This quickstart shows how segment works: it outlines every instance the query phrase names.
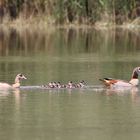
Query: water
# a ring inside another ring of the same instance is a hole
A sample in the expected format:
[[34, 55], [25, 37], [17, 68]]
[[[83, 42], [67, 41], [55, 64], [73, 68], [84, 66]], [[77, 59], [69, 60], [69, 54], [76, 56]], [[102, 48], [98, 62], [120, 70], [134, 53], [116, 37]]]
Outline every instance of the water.
[[113, 77], [128, 80], [130, 79], [133, 68], [140, 65], [139, 61], [140, 57], [140, 51], [139, 42], [140, 44], [139, 30], [135, 31], [119, 29], [106, 30], [88, 29], [61, 29], [39, 30], [27, 29], [22, 30], [8, 29], [0, 29], [0, 77], [1, 81], [8, 81], [8, 83], [13, 83], [16, 74], [21, 72], [25, 74], [28, 79], [22, 82], [22, 86], [38, 86], [53, 81], [59, 81], [63, 83], [67, 83], [70, 80], [77, 82], [81, 80], [85, 80], [88, 87], [84, 89], [70, 89], [48, 90], [32, 88], [29, 89], [25, 88], [19, 90], [11, 91], [4, 90], [0, 92], [0, 138], [3, 140], [11, 139], [9, 140], [47, 140], [86, 140], [90, 139], [105, 140], [119, 140], [131, 140], [133, 139], [138, 140], [140, 136], [139, 132], [140, 126], [140, 91], [139, 87], [135, 89], [121, 90], [113, 90], [103, 89], [99, 80], [99, 78], [108, 77]]

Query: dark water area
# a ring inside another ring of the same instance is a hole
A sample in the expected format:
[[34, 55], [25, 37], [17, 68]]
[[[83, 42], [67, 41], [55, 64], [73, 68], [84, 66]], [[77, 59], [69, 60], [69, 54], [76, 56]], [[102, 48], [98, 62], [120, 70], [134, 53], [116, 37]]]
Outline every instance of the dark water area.
[[106, 140], [118, 139], [123, 140], [139, 139], [140, 119], [140, 88], [125, 90], [120, 90], [116, 91], [100, 88], [101, 84], [98, 78], [108, 77], [112, 77], [120, 79], [130, 80], [133, 68], [140, 65], [140, 30], [128, 30], [120, 28], [112, 29], [104, 29], [100, 30], [91, 28], [85, 29], [75, 29], [71, 28], [65, 29], [26, 29], [16, 30], [11, 28], [9, 29], [0, 29], [0, 81], [12, 84], [16, 75], [19, 73], [24, 73], [28, 79], [22, 82], [22, 86], [38, 86], [53, 81], [59, 81], [62, 83], [66, 83], [71, 80], [76, 83], [82, 80], [85, 80], [88, 88], [80, 89], [60, 89], [56, 90], [32, 89], [25, 88], [13, 91], [4, 90], [0, 91], [0, 138], [3, 140], [20, 140], [24, 139], [35, 140], [41, 139], [46, 140], [85, 140], [89, 139]]

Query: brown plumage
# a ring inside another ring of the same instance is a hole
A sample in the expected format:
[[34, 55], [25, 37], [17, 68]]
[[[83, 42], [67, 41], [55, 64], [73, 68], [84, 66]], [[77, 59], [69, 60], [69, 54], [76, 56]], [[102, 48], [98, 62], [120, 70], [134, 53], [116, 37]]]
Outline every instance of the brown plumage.
[[117, 87], [121, 86], [122, 87], [138, 86], [139, 83], [138, 74], [140, 74], [140, 67], [136, 67], [136, 69], [135, 67], [132, 73], [131, 80], [130, 81], [126, 81], [118, 79], [108, 78], [98, 79], [101, 81], [102, 81], [105, 86], [109, 87], [113, 86], [114, 88], [116, 86]]

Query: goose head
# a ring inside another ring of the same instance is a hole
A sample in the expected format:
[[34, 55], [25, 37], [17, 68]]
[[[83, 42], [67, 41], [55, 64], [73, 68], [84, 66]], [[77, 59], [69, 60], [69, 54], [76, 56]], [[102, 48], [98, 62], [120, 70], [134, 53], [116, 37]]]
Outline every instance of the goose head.
[[136, 67], [133, 71], [132, 75], [132, 79], [138, 79], [138, 75], [140, 74], [140, 67]]
[[128, 82], [134, 86], [138, 86], [139, 85], [139, 81], [138, 76], [140, 73], [140, 67], [136, 67], [133, 71], [131, 79], [131, 80]]
[[17, 75], [15, 79], [15, 83], [12, 85], [15, 89], [16, 88], [20, 87], [20, 81], [24, 79], [27, 79], [24, 75], [20, 73], [20, 74]]

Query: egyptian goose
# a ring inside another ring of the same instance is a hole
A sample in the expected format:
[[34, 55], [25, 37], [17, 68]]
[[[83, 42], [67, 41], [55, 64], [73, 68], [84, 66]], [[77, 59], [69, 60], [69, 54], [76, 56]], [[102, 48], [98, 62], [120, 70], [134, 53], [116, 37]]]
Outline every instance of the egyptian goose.
[[20, 81], [23, 79], [28, 79], [22, 74], [18, 74], [15, 79], [15, 83], [11, 85], [7, 83], [0, 83], [0, 89], [8, 89], [19, 88], [20, 86]]
[[98, 79], [103, 82], [103, 84], [107, 87], [127, 87], [138, 86], [139, 82], [138, 75], [140, 72], [140, 67], [135, 67], [137, 68], [134, 68], [131, 79], [130, 81], [126, 81], [118, 79], [108, 78]]

